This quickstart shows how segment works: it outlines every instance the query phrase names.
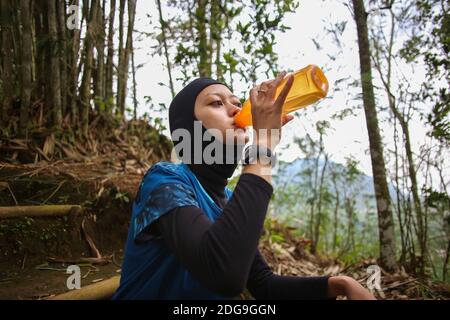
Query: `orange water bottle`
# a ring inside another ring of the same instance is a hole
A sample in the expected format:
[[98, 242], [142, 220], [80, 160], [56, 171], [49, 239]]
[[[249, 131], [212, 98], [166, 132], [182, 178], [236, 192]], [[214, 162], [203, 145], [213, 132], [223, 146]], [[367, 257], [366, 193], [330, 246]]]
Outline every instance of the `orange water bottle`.
[[[308, 65], [308, 66], [293, 73], [294, 77], [294, 81], [291, 89], [284, 103], [282, 114], [284, 115], [313, 104], [327, 95], [329, 87], [328, 81], [321, 69], [315, 65]], [[244, 102], [242, 109], [235, 117], [235, 124], [242, 128], [252, 125], [252, 119], [250, 98]], [[279, 95], [287, 80], [286, 77], [278, 86], [276, 92], [276, 98]]]

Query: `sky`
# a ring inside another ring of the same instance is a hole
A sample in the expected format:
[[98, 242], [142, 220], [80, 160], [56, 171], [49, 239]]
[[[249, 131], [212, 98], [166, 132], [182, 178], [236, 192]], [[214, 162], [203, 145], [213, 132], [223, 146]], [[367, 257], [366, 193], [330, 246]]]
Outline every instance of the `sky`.
[[[311, 64], [317, 65], [323, 69], [331, 85], [328, 97], [317, 104], [297, 112], [295, 119], [283, 128], [282, 140], [277, 150], [282, 160], [289, 162], [303, 155], [293, 142], [295, 137], [304, 137], [307, 132], [313, 137], [318, 137], [314, 130], [315, 122], [323, 120], [331, 121], [331, 128], [324, 140], [326, 150], [330, 155], [331, 160], [338, 163], [345, 163], [346, 157], [351, 156], [360, 162], [359, 169], [367, 175], [372, 175], [365, 118], [361, 101], [352, 101], [347, 97], [354, 97], [361, 93], [361, 88], [350, 87], [345, 90], [336, 91], [333, 85], [335, 80], [348, 77], [359, 80], [360, 76], [356, 28], [349, 9], [337, 0], [320, 1], [316, 0], [301, 0], [297, 11], [285, 17], [284, 24], [292, 28], [284, 33], [277, 33], [275, 50], [279, 56], [278, 63], [282, 68], [296, 70]], [[137, 84], [137, 96], [139, 104], [138, 114], [148, 113], [152, 116], [159, 116], [145, 102], [145, 96], [151, 96], [154, 104], [164, 103], [168, 106], [171, 100], [170, 89], [159, 85], [160, 82], [169, 83], [164, 57], [151, 55], [155, 42], [151, 37], [136, 43], [135, 56], [136, 65], [143, 64], [136, 74]], [[137, 1], [136, 31], [151, 32], [158, 26], [158, 13], [154, 1]], [[326, 29], [335, 23], [344, 20], [348, 21], [340, 40], [342, 44], [342, 53], [336, 56], [337, 49]], [[406, 78], [411, 79], [413, 86], [420, 86], [425, 78], [425, 69], [419, 65], [414, 68], [405, 65], [400, 67]], [[413, 150], [418, 153], [420, 144], [426, 140], [426, 129], [422, 121], [413, 121], [410, 128], [413, 133]], [[387, 114], [379, 118], [384, 143], [392, 149], [394, 136], [392, 127], [386, 120]], [[332, 115], [350, 106], [355, 107], [354, 116], [350, 116], [341, 121], [332, 119]], [[235, 83], [235, 93], [251, 89], [251, 83]], [[378, 103], [387, 108], [387, 97], [379, 96]], [[175, 88], [178, 92], [182, 87], [181, 82], [175, 82]], [[322, 48], [318, 51], [312, 39], [316, 40]], [[261, 82], [267, 80], [262, 73], [258, 78]], [[334, 63], [328, 55], [336, 55]], [[167, 114], [163, 123], [168, 127]], [[375, 85], [380, 85], [375, 73]], [[168, 129], [164, 133], [169, 136]], [[131, 99], [128, 104], [132, 105]]]

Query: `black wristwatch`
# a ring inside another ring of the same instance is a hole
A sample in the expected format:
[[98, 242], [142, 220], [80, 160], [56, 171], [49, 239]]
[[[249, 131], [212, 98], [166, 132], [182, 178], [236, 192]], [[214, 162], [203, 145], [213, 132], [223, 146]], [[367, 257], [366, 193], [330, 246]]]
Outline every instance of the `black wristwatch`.
[[254, 144], [250, 144], [245, 147], [244, 150], [243, 163], [242, 161], [243, 166], [256, 163], [258, 158], [261, 162], [265, 164], [271, 164], [272, 168], [275, 165], [277, 157], [275, 152], [268, 148], [262, 145]]

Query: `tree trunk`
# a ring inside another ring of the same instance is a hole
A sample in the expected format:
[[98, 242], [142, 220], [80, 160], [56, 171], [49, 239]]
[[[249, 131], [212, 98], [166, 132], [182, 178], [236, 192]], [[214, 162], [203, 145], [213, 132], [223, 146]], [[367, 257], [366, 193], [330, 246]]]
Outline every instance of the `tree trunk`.
[[407, 245], [405, 233], [406, 221], [407, 220], [403, 213], [407, 214], [402, 209], [402, 197], [400, 188], [399, 165], [399, 156], [400, 158], [398, 147], [398, 132], [397, 128], [396, 121], [394, 121], [394, 146], [395, 168], [394, 175], [393, 179], [396, 185], [396, 212], [397, 216], [400, 235], [401, 245], [400, 263], [405, 265], [407, 254]]
[[323, 190], [325, 175], [328, 164], [328, 156], [329, 155], [325, 154], [325, 162], [322, 168], [321, 172], [320, 183], [319, 183], [317, 211], [317, 217], [315, 225], [315, 235], [313, 245], [313, 253], [317, 252], [317, 248], [319, 243], [320, 237], [320, 229], [322, 221], [322, 212], [323, 194]]
[[4, 128], [8, 123], [8, 115], [13, 99], [13, 49], [12, 36], [11, 17], [12, 11], [8, 0], [0, 0], [1, 18], [1, 48], [0, 50], [2, 66], [2, 91], [1, 114], [1, 118], [0, 125]]
[[116, 276], [99, 282], [94, 284], [91, 284], [78, 290], [73, 290], [56, 296], [51, 298], [51, 300], [107, 300], [111, 298], [119, 286], [120, 282], [120, 276]]
[[125, 116], [125, 108], [127, 92], [128, 73], [130, 61], [131, 49], [133, 33], [135, 16], [136, 4], [136, 0], [128, 0], [128, 24], [127, 33], [126, 46], [123, 50], [122, 59], [119, 64], [119, 70], [118, 93], [118, 99], [119, 113], [122, 118], [126, 117]]
[[196, 30], [198, 34], [198, 51], [199, 55], [198, 70], [200, 77], [211, 77], [211, 65], [210, 61], [211, 53], [210, 48], [208, 44], [207, 33], [207, 29], [206, 8], [209, 0], [198, 0], [196, 12], [196, 17], [195, 24]]
[[365, 9], [363, 0], [352, 0], [353, 4], [355, 22], [357, 27], [361, 74], [362, 87], [367, 129], [369, 137], [370, 151], [375, 193], [377, 204], [379, 232], [380, 246], [380, 262], [382, 266], [388, 270], [392, 270], [396, 268], [395, 236], [394, 232], [393, 215], [391, 209], [391, 201], [386, 176], [386, 171], [381, 138], [378, 123], [372, 79], [370, 58], [371, 56], [368, 37], [367, 16]]
[[426, 227], [423, 214], [421, 202], [418, 190], [417, 176], [414, 162], [413, 157], [410, 139], [409, 127], [402, 117], [399, 121], [403, 131], [405, 139], [405, 149], [408, 162], [408, 168], [413, 198], [415, 213], [416, 211], [416, 218], [418, 226], [418, 239], [421, 252], [421, 273], [425, 272], [425, 267], [428, 254], [427, 245], [427, 236]]
[[123, 116], [125, 107], [121, 103], [122, 100], [125, 101], [125, 99], [122, 99], [122, 89], [124, 78], [123, 69], [123, 65], [125, 56], [124, 39], [124, 21], [125, 7], [126, 3], [125, 0], [120, 0], [119, 9], [119, 46], [118, 69], [117, 86], [116, 95], [117, 93], [116, 111], [118, 115]]
[[337, 183], [337, 173], [333, 172], [332, 175], [332, 180], [335, 192], [336, 201], [335, 204], [333, 219], [333, 245], [332, 243], [333, 250], [335, 253], [337, 246], [337, 240], [338, 220], [338, 216], [340, 204], [340, 196], [339, 189]]
[[52, 91], [51, 84], [48, 78], [50, 72], [52, 48], [51, 40], [49, 36], [49, 17], [48, 19], [49, 11], [48, 7], [50, 2], [46, 0], [41, 0], [42, 24], [43, 27], [42, 32], [42, 39], [44, 42], [42, 61], [42, 64], [40, 68], [42, 75], [41, 81], [44, 85], [44, 104], [48, 110], [46, 113], [46, 123], [51, 126], [54, 122], [54, 115], [52, 105]]
[[175, 96], [175, 91], [172, 76], [172, 67], [169, 56], [168, 49], [166, 34], [166, 30], [167, 24], [164, 19], [162, 11], [161, 2], [160, 0], [157, 0], [157, 3], [159, 15], [160, 25], [161, 29], [162, 39], [164, 49], [164, 53], [169, 77], [169, 84], [171, 92], [172, 98], [176, 97]]
[[56, 0], [49, 0], [48, 3], [48, 21], [50, 44], [50, 82], [51, 104], [52, 109], [53, 113], [53, 125], [55, 128], [60, 126], [62, 121], [61, 100], [61, 88], [59, 48], [58, 41], [57, 16], [56, 5]]
[[97, 111], [101, 112], [99, 106], [101, 102], [104, 102], [105, 98], [105, 60], [105, 40], [104, 23], [105, 19], [104, 14], [104, 6], [102, 7], [100, 6], [100, 2], [98, 2], [98, 7], [96, 23], [96, 33], [95, 41], [97, 53], [97, 59], [96, 82], [96, 90], [95, 95], [98, 100], [96, 105]]
[[45, 14], [47, 11], [46, 7], [43, 2], [43, 0], [35, 0], [33, 9], [34, 13], [34, 19], [35, 38], [36, 54], [35, 58], [36, 70], [36, 74], [35, 91], [34, 96], [36, 100], [45, 101], [46, 97], [45, 96], [46, 81], [47, 79], [45, 70], [46, 52], [47, 32], [45, 26], [47, 24], [44, 20], [46, 20]]
[[108, 38], [107, 42], [108, 42], [106, 69], [105, 90], [106, 99], [107, 107], [108, 112], [111, 113], [111, 109], [114, 103], [113, 80], [114, 68], [113, 70], [114, 62], [113, 63], [114, 55], [114, 27], [116, 4], [116, 0], [111, 0], [110, 5], [109, 19]]
[[21, 79], [20, 86], [21, 96], [20, 119], [20, 135], [23, 137], [27, 136], [27, 130], [29, 114], [31, 107], [32, 74], [32, 45], [31, 13], [30, 0], [21, 0], [20, 3], [22, 30], [21, 53]]
[[0, 218], [7, 218], [34, 217], [44, 217], [65, 216], [74, 213], [79, 214], [82, 210], [81, 206], [73, 205], [44, 205], [40, 206], [24, 206], [4, 207], [0, 207]]
[[[316, 235], [317, 237], [316, 230], [317, 220], [319, 219], [316, 215], [316, 203], [318, 198], [319, 170], [319, 162], [321, 154], [320, 150], [314, 162], [314, 184], [312, 188], [313, 192], [313, 195], [311, 203], [311, 209], [310, 213], [311, 219], [311, 241], [312, 239], [311, 251], [312, 253], [316, 253], [317, 243]], [[322, 135], [320, 135], [320, 142], [322, 142]]]
[[[223, 27], [223, 17], [221, 14], [220, 8], [222, 5], [220, 0], [211, 0], [211, 17], [210, 21], [211, 39], [211, 43], [215, 43], [215, 59], [216, 75], [216, 79], [220, 81], [224, 81], [223, 75], [223, 71], [221, 61], [222, 31]], [[211, 44], [211, 50], [214, 48]], [[211, 56], [212, 59], [212, 53]]]
[[[70, 107], [71, 121], [73, 125], [79, 125], [78, 112], [78, 65], [80, 46], [80, 36], [81, 32], [80, 29], [74, 29], [70, 31], [71, 35], [70, 61], [70, 72], [69, 89]], [[70, 5], [79, 6], [79, 0], [72, 0]]]
[[137, 87], [136, 74], [135, 57], [134, 52], [133, 41], [132, 39], [131, 50], [132, 70], [132, 78], [133, 98], [133, 117], [135, 121], [137, 118], [137, 110], [138, 106], [137, 95]]
[[311, 239], [312, 243], [311, 247], [311, 251], [314, 251], [314, 233], [315, 217], [316, 185], [316, 178], [313, 183], [313, 173], [315, 178], [316, 175], [316, 165], [315, 166], [314, 172], [309, 173], [308, 179], [309, 185], [309, 189], [312, 190], [312, 197], [310, 202], [309, 223], [309, 238]]
[[[92, 70], [93, 60], [93, 35], [95, 31], [94, 20], [97, 14], [98, 5], [97, 4], [97, 0], [92, 0], [90, 9], [89, 14], [85, 14], [88, 16], [87, 29], [84, 43], [84, 53], [85, 57], [84, 66], [84, 72], [83, 74], [80, 92], [80, 98], [82, 106], [81, 123], [81, 127], [82, 133], [86, 138], [88, 134], [89, 116], [90, 109], [91, 91]], [[89, 8], [85, 8], [86, 12], [88, 12]]]
[[60, 71], [61, 105], [61, 109], [64, 117], [67, 113], [67, 105], [68, 91], [67, 87], [68, 79], [68, 66], [67, 43], [66, 8], [66, 2], [58, 0], [57, 2], [58, 38], [58, 47]]
[[345, 244], [345, 249], [346, 251], [350, 251], [354, 250], [355, 241], [354, 240], [354, 227], [355, 223], [354, 221], [355, 217], [354, 213], [355, 209], [355, 202], [353, 198], [346, 198], [344, 202], [347, 215], [348, 224], [347, 229], [347, 236]]

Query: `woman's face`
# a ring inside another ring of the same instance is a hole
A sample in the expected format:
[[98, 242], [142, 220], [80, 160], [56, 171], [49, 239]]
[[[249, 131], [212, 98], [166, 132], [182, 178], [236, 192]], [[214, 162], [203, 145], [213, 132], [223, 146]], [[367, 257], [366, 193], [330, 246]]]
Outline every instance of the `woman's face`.
[[[201, 121], [206, 129], [217, 129], [220, 134], [218, 137], [222, 143], [226, 140], [229, 144], [231, 140], [234, 143], [247, 143], [249, 139], [248, 133], [245, 129], [239, 128], [234, 124], [234, 117], [242, 108], [240, 101], [226, 86], [219, 84], [215, 84], [207, 87], [200, 92], [196, 99], [194, 112], [197, 119]], [[224, 139], [225, 136], [229, 139]]]

